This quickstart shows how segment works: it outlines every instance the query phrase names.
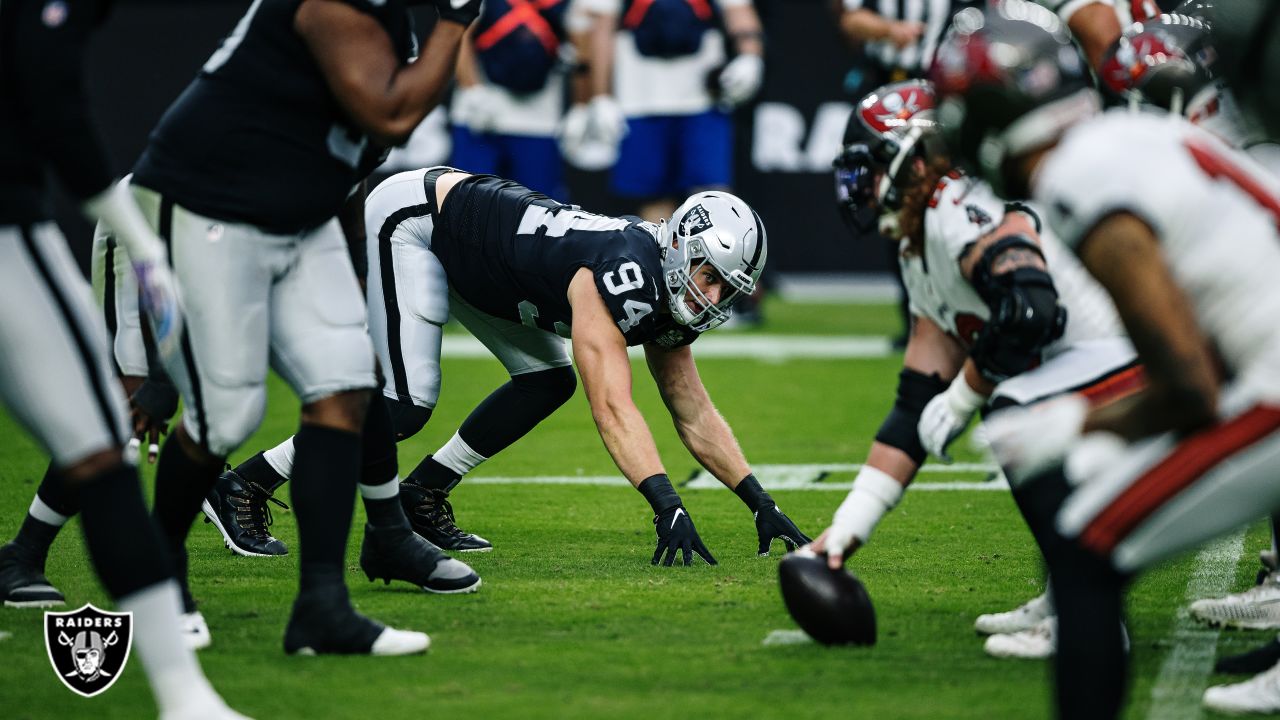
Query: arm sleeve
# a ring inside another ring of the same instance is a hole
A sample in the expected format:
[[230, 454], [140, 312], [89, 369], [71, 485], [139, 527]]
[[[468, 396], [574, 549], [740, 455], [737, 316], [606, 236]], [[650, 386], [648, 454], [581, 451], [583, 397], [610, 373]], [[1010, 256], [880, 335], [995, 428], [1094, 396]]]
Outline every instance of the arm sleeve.
[[106, 3], [96, 0], [69, 0], [59, 3], [45, 3], [32, 0], [18, 0], [10, 18], [12, 36], [11, 49], [6, 58], [22, 116], [26, 122], [27, 137], [40, 151], [65, 189], [77, 200], [83, 201], [104, 191], [113, 179], [105, 151], [89, 115], [82, 64], [90, 34], [105, 14]]

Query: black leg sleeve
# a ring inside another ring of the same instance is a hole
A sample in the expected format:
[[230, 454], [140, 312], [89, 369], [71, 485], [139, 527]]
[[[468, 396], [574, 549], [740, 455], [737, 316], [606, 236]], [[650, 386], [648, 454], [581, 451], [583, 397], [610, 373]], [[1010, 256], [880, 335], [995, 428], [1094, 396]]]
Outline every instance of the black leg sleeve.
[[158, 530], [152, 518], [147, 514], [136, 470], [126, 465], [120, 465], [93, 478], [82, 486], [80, 495], [83, 499], [82, 526], [90, 557], [104, 587], [114, 600], [174, 576]]
[[303, 424], [295, 437], [295, 464], [290, 489], [299, 532], [301, 581], [304, 590], [318, 589], [341, 581], [345, 550], [354, 508], [357, 479], [360, 471], [362, 439], [360, 435], [328, 428]]
[[459, 429], [459, 434], [474, 451], [486, 457], [492, 457], [524, 436], [538, 424], [571, 398], [576, 388], [576, 375], [572, 367], [568, 366], [512, 376], [511, 380], [493, 392], [468, 416]]
[[50, 464], [37, 491], [38, 497], [50, 508], [61, 515], [72, 517], [79, 513], [81, 508], [81, 501], [78, 490], [61, 475], [55, 471], [52, 464]]

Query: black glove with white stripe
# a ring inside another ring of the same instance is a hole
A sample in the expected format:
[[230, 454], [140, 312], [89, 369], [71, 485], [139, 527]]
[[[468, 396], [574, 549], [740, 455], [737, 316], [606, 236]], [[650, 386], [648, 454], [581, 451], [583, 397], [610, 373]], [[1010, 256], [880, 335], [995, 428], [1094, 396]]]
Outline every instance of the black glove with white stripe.
[[763, 489], [753, 474], [749, 474], [733, 489], [753, 513], [759, 542], [758, 555], [769, 556], [772, 540], [781, 539], [787, 552], [793, 551], [799, 546], [807, 544], [812, 541], [780, 509], [772, 498]]
[[682, 553], [684, 565], [691, 566], [694, 553], [710, 565], [718, 564], [698, 535], [692, 520], [665, 474], [650, 476], [639, 485], [638, 489], [650, 503], [655, 513], [654, 521], [657, 538], [657, 545], [651, 563], [657, 565], [661, 559], [664, 566], [672, 566], [678, 552]]

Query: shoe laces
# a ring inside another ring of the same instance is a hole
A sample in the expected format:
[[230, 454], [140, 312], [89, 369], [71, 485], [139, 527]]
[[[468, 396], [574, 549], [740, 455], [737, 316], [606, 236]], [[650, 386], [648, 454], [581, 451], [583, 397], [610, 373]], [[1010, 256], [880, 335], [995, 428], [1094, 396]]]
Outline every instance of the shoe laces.
[[256, 538], [265, 539], [272, 537], [267, 529], [275, 522], [268, 503], [273, 503], [284, 509], [289, 509], [288, 505], [274, 497], [271, 491], [260, 484], [251, 480], [244, 480], [244, 491], [227, 493], [236, 507], [237, 522], [246, 533]]
[[415, 512], [431, 523], [434, 528], [449, 535], [460, 536], [465, 534], [457, 527], [453, 510], [445, 492], [438, 490], [426, 490], [421, 502], [414, 508]]

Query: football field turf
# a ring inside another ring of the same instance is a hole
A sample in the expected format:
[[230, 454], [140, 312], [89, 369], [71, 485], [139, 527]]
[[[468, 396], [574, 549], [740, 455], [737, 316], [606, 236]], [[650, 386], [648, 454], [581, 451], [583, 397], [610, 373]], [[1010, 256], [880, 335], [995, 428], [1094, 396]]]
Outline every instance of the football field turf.
[[[360, 507], [348, 553], [348, 583], [357, 608], [382, 622], [429, 632], [433, 645], [428, 655], [400, 658], [286, 658], [280, 644], [297, 578], [297, 531], [293, 514], [275, 508], [274, 532], [292, 551], [285, 559], [232, 556], [211, 526], [198, 522], [189, 541], [192, 589], [210, 626], [214, 644], [199, 655], [209, 677], [234, 707], [256, 718], [844, 718], [1039, 718], [1050, 716], [1045, 663], [989, 659], [971, 626], [977, 613], [1010, 609], [1041, 592], [1042, 572], [1036, 549], [1007, 492], [984, 490], [910, 491], [851, 564], [877, 604], [880, 642], [873, 648], [825, 648], [811, 643], [765, 645], [771, 631], [795, 629], [782, 604], [776, 582], [780, 543], [771, 557], [758, 558], [751, 514], [727, 489], [682, 488], [682, 497], [719, 566], [651, 567], [654, 532], [645, 500], [621, 481], [593, 485], [594, 478], [617, 477], [579, 390], [574, 399], [525, 439], [475, 473], [499, 481], [463, 483], [452, 497], [459, 524], [493, 541], [493, 553], [462, 556], [485, 580], [476, 595], [432, 596], [403, 584], [370, 584], [358, 569]], [[805, 359], [716, 358], [699, 361], [703, 379], [755, 465], [860, 463], [893, 396], [900, 355], [875, 358]], [[1258, 524], [1243, 536], [1160, 567], [1137, 582], [1128, 599], [1134, 675], [1127, 718], [1195, 718], [1204, 684], [1230, 680], [1207, 675], [1215, 653], [1236, 652], [1268, 639], [1267, 633], [1207, 632], [1179, 614], [1189, 593], [1241, 589], [1251, 582], [1266, 529]], [[0, 609], [0, 692], [0, 718], [136, 718], [154, 715], [138, 657], [133, 657], [119, 682], [103, 695], [88, 700], [68, 692], [54, 675], [44, 650], [41, 611]], [[440, 408], [422, 433], [399, 446], [402, 474], [446, 440], [468, 410], [505, 377], [496, 360], [447, 357]], [[765, 333], [803, 336], [888, 335], [896, 330], [889, 306], [812, 306], [771, 303]], [[8, 416], [0, 415], [0, 536], [12, 537], [44, 470], [45, 458]], [[853, 474], [822, 473], [773, 493], [782, 508], [811, 536], [824, 528]], [[47, 573], [75, 609], [85, 602], [106, 606], [73, 520], [54, 548]], [[697, 466], [681, 445], [641, 362], [635, 364], [635, 391], [674, 483], [694, 477]], [[298, 405], [281, 382], [273, 378], [267, 419], [233, 461], [277, 443], [295, 429]], [[922, 475], [920, 483], [981, 482], [982, 473], [945, 471]], [[954, 445], [959, 462], [982, 463], [963, 438]]]

